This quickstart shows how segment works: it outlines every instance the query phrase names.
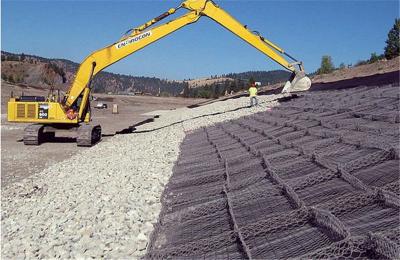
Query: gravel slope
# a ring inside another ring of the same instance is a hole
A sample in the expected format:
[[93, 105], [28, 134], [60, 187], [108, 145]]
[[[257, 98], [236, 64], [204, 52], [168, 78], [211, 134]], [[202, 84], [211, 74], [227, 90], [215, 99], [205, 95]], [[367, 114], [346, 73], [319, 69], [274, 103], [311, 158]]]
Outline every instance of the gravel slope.
[[[281, 95], [259, 97], [260, 106], [256, 108], [240, 108], [248, 105], [248, 98], [243, 98], [218, 102], [205, 106], [192, 109], [184, 108], [164, 114], [153, 123], [141, 126], [136, 130], [148, 132], [116, 136], [51, 167], [36, 175], [8, 187], [2, 191], [2, 258], [29, 257], [47, 258], [52, 257], [70, 258], [85, 257], [105, 257], [110, 258], [131, 257], [139, 257], [145, 254], [149, 236], [160, 211], [160, 197], [164, 187], [172, 173], [172, 168], [179, 154], [179, 146], [186, 133], [197, 128], [255, 113], [277, 105], [275, 99]], [[150, 131], [156, 128], [162, 129]]]

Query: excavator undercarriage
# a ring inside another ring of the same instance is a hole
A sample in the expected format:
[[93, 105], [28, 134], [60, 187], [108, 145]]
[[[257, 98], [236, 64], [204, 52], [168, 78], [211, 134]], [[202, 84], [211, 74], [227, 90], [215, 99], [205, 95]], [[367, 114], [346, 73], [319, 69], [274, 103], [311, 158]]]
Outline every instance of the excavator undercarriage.
[[34, 124], [30, 125], [25, 128], [24, 133], [23, 141], [25, 145], [39, 145], [44, 142], [54, 140], [56, 132], [73, 132], [76, 137], [77, 146], [82, 146], [89, 147], [95, 144], [101, 140], [101, 126], [93, 124], [82, 123], [77, 126], [68, 126], [52, 125]]

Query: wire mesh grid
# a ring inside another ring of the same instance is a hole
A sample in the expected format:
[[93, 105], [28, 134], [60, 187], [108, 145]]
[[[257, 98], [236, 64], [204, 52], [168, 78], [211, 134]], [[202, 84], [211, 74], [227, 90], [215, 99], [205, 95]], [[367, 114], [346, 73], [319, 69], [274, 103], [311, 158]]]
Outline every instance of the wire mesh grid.
[[395, 259], [399, 257], [399, 163], [398, 152], [399, 122], [398, 118], [399, 86], [385, 86], [380, 88], [356, 88], [349, 90], [307, 93], [296, 99], [270, 110], [198, 130], [187, 135], [181, 146], [181, 154], [174, 168], [174, 173], [163, 194], [163, 206], [157, 226], [152, 234], [146, 258], [207, 258], [220, 259], [341, 258], [390, 258]]

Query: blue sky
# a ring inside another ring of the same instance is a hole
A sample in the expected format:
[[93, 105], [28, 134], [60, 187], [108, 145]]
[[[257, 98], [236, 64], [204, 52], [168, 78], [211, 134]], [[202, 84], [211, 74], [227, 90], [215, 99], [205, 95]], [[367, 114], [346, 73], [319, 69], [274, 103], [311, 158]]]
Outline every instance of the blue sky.
[[[393, 25], [395, 17], [399, 17], [399, 1], [344, 0], [296, 1], [231, 1], [215, 0], [218, 4], [241, 22], [258, 31], [268, 39], [277, 44], [293, 56], [304, 62], [307, 72], [315, 71], [320, 65], [321, 56], [327, 54], [331, 55], [335, 65], [354, 63], [361, 59], [367, 59], [372, 52], [383, 53], [388, 31]], [[1, 18], [2, 50], [19, 53], [23, 52], [51, 58], [66, 58], [79, 63], [93, 51], [116, 41], [128, 29], [139, 25], [178, 5], [181, 1], [95, 1], [66, 1], [2, 0]], [[281, 67], [210, 19], [204, 17], [198, 22], [182, 29], [107, 68], [108, 71], [139, 76], [152, 76], [173, 79], [197, 78], [212, 75], [253, 70], [273, 70]]]

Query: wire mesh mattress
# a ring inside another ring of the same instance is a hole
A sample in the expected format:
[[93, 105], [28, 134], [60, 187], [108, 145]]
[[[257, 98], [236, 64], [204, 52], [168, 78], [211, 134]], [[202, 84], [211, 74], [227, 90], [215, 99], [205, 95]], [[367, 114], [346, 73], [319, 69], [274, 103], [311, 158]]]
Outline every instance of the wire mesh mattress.
[[181, 154], [174, 168], [174, 172], [164, 192], [162, 199], [163, 207], [149, 245], [146, 258], [274, 259], [291, 258], [316, 259], [337, 258], [400, 259], [399, 182], [399, 86], [386, 86], [378, 88], [357, 88], [349, 90], [306, 93], [295, 99], [271, 110], [198, 130], [187, 135], [181, 146]]

